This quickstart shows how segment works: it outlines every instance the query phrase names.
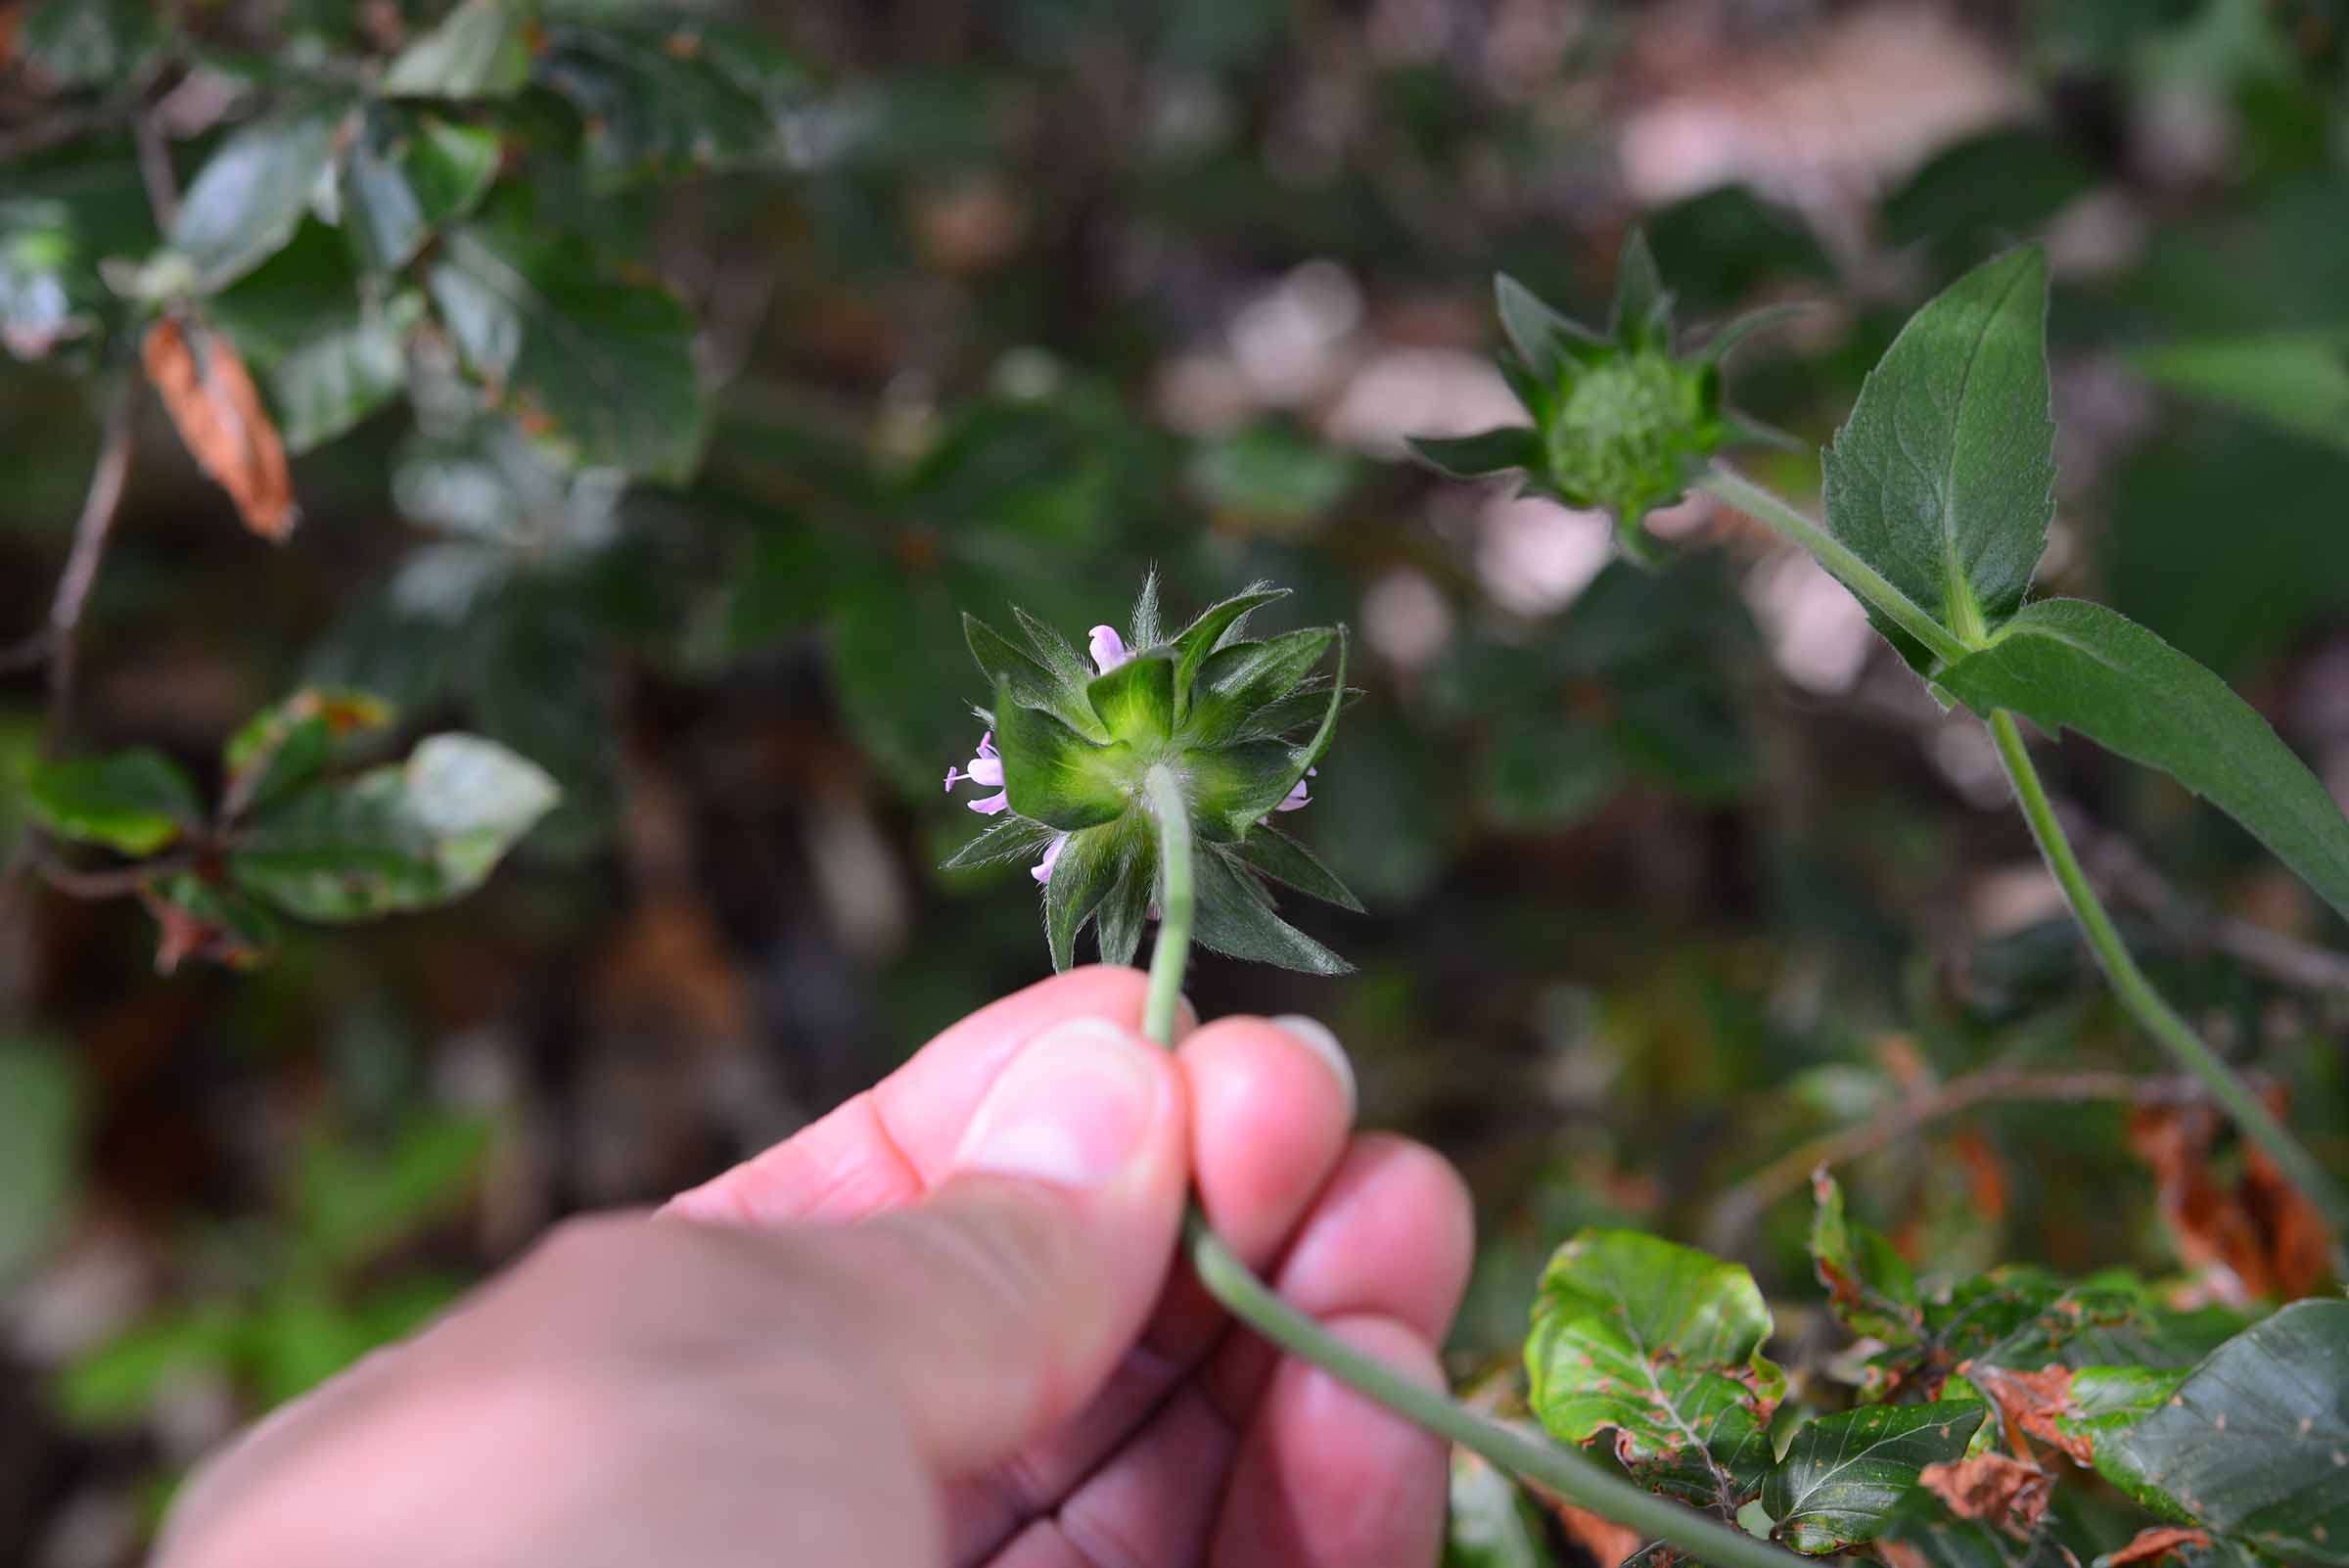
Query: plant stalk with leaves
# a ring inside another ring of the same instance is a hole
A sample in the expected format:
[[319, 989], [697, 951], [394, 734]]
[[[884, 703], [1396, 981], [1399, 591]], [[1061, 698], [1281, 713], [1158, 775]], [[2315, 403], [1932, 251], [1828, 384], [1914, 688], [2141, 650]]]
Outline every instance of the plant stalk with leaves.
[[[2325, 788], [2260, 716], [2210, 671], [2108, 607], [2075, 599], [2025, 600], [2053, 514], [2054, 458], [2046, 342], [2049, 274], [2041, 252], [2025, 247], [1981, 263], [1915, 314], [1866, 380], [1852, 414], [1822, 457], [1825, 524], [1713, 460], [1732, 432], [1706, 415], [1611, 400], [1604, 415], [1572, 397], [1527, 400], [1536, 428], [1414, 443], [1428, 462], [1452, 475], [1523, 471], [1525, 487], [1562, 495], [1549, 453], [1594, 445], [1619, 451], [1618, 469], [1643, 453], [1671, 453], [1671, 485], [1588, 490], [1581, 503], [1605, 506], [1628, 531], [1660, 492], [1696, 488], [1772, 528], [1807, 551], [1862, 602], [1874, 625], [1946, 706], [1961, 703], [1984, 720], [2039, 849], [2122, 1005], [2341, 1232], [2349, 1229], [2349, 1194], [2155, 990], [2126, 947], [2053, 811], [2016, 722], [2020, 715], [2052, 733], [2071, 728], [2134, 761], [2159, 768], [2228, 811], [2338, 910], [2349, 915], [2349, 823]], [[1512, 385], [1541, 387], [1561, 370], [1579, 390], [1648, 351], [1621, 337], [1627, 313], [1657, 321], [1668, 345], [1670, 312], [1643, 243], [1635, 234], [1623, 254], [1612, 343], [1563, 320], [1504, 277], [1497, 288]], [[1691, 387], [1716, 372], [1718, 347], [1682, 372]]]

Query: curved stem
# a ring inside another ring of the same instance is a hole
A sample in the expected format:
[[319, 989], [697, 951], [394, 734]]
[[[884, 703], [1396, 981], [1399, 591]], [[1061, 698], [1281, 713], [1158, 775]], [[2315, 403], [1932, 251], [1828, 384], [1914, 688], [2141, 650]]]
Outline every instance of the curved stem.
[[2156, 991], [2138, 966], [2086, 875], [2036, 770], [2012, 714], [2002, 709], [1988, 722], [2001, 759], [2042, 854], [2062, 891], [2083, 933], [2125, 1009], [2188, 1072], [2198, 1079], [2242, 1130], [2325, 1214], [2337, 1233], [2349, 1229], [2349, 1196], [2255, 1095], [2232, 1072]]
[[1942, 663], [1955, 663], [1973, 650], [1818, 523], [1770, 490], [1725, 469], [1714, 468], [1698, 481], [1695, 486], [1758, 520], [1804, 548], [1851, 591], [1920, 643]]
[[[1650, 1540], [1663, 1540], [1715, 1568], [1796, 1568], [1807, 1560], [1601, 1470], [1577, 1453], [1470, 1411], [1440, 1392], [1412, 1381], [1334, 1337], [1323, 1326], [1279, 1298], [1217, 1236], [1194, 1201], [1185, 1212], [1184, 1249], [1202, 1285], [1224, 1308], [1277, 1348], [1322, 1369], [1391, 1411]], [[1195, 910], [1192, 834], [1178, 779], [1163, 765], [1145, 775], [1145, 801], [1158, 826], [1162, 871], [1159, 931], [1151, 961], [1142, 1033], [1171, 1048]]]

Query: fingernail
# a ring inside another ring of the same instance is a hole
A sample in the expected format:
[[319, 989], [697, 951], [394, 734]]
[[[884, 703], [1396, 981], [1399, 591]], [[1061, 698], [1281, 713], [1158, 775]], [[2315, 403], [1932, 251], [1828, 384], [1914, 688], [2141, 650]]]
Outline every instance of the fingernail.
[[1015, 1056], [983, 1100], [957, 1151], [954, 1164], [958, 1171], [1017, 1176], [1079, 1188], [1100, 1187], [1116, 1176], [1139, 1151], [1157, 1115], [1162, 1079], [1152, 1058], [1158, 1053], [1102, 1019], [1074, 1019], [1037, 1037]]
[[1349, 1117], [1358, 1109], [1358, 1090], [1356, 1077], [1347, 1053], [1335, 1035], [1326, 1026], [1308, 1016], [1291, 1014], [1273, 1017], [1268, 1021], [1284, 1034], [1310, 1048], [1327, 1064], [1342, 1087]]

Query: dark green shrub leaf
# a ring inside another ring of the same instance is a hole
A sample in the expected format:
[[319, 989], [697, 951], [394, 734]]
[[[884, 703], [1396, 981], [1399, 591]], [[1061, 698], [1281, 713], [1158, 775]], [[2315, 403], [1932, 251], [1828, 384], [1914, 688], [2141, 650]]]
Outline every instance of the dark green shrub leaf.
[[2117, 754], [2166, 772], [2235, 818], [2338, 910], [2349, 915], [2349, 824], [2327, 791], [2258, 714], [2218, 677], [2120, 613], [2092, 602], [2060, 599], [2033, 603], [2003, 628], [1991, 646], [1956, 664], [1936, 678], [1943, 688], [1980, 715], [2010, 708], [2051, 733], [2073, 728]]
[[207, 317], [228, 336], [265, 388], [288, 451], [304, 452], [339, 437], [400, 394], [406, 384], [405, 341], [423, 314], [422, 299], [411, 290], [382, 297], [365, 290], [345, 245], [322, 224], [305, 221], [287, 245], [244, 278], [211, 300]]
[[279, 940], [279, 926], [269, 912], [234, 889], [210, 882], [195, 874], [184, 873], [155, 881], [142, 890], [142, 899], [157, 921], [161, 933], [155, 961], [158, 973], [171, 974], [184, 962], [194, 959], [242, 970], [253, 967], [265, 960]]
[[1855, 1333], [1876, 1337], [1893, 1344], [1912, 1343], [1922, 1328], [1920, 1302], [1912, 1271], [1882, 1234], [1847, 1220], [1841, 1188], [1823, 1166], [1813, 1177], [1816, 1206], [1808, 1246], [1820, 1283], [1829, 1291], [1831, 1307], [1840, 1320]]
[[254, 819], [241, 835], [229, 860], [231, 876], [246, 891], [299, 917], [325, 922], [354, 921], [449, 902], [479, 886], [510, 847], [555, 805], [560, 791], [542, 768], [495, 743], [471, 734], [444, 734], [426, 738], [404, 764], [373, 768], [352, 778], [303, 789]]
[[1784, 1372], [1759, 1353], [1773, 1324], [1752, 1276], [1742, 1267], [1651, 1236], [1626, 1231], [1585, 1231], [1557, 1252], [1542, 1277], [1526, 1351], [1532, 1409], [1548, 1431], [1564, 1442], [1583, 1443], [1613, 1429], [1616, 1455], [1642, 1484], [1731, 1518], [1760, 1486], [1773, 1459], [1766, 1426], [1784, 1389]]
[[[1468, 1450], [1457, 1446], [1451, 1449], [1447, 1535], [1441, 1568], [1560, 1568], [1561, 1558], [1551, 1549], [1539, 1507], [1509, 1475]], [[1614, 1562], [1600, 1561], [1594, 1568], [1618, 1568]]]
[[153, 748], [136, 748], [100, 757], [33, 763], [24, 780], [23, 805], [33, 821], [57, 838], [104, 846], [127, 856], [142, 857], [163, 849], [201, 822], [204, 810], [192, 783], [176, 763]]
[[348, 103], [331, 103], [286, 110], [235, 131], [212, 155], [187, 189], [169, 236], [171, 248], [187, 257], [202, 291], [214, 292], [251, 271], [291, 241], [335, 155], [338, 136], [351, 114]]
[[794, 59], [754, 33], [687, 15], [620, 15], [576, 23], [550, 23], [533, 69], [536, 79], [571, 101], [588, 128], [588, 152], [594, 169], [607, 177], [723, 166], [772, 153], [784, 113], [808, 84], [806, 74]]
[[348, 735], [381, 729], [391, 722], [390, 707], [365, 692], [308, 688], [253, 715], [231, 736], [223, 750], [223, 817], [233, 819], [249, 810], [264, 807], [317, 775], [332, 758], [338, 741]]
[[362, 263], [373, 271], [392, 271], [412, 260], [437, 229], [478, 207], [499, 170], [501, 141], [493, 130], [455, 123], [437, 115], [384, 105], [370, 112], [342, 171], [341, 204], [345, 231]]
[[130, 79], [164, 41], [161, 10], [149, 0], [35, 0], [23, 15], [18, 44], [23, 60], [52, 82], [63, 88], [108, 87]]
[[75, 1056], [38, 1039], [0, 1037], [0, 1285], [15, 1285], [61, 1229], [71, 1214], [80, 1153], [81, 1084]]
[[2046, 354], [2047, 270], [2043, 253], [2024, 247], [1978, 266], [1914, 314], [1865, 382], [1852, 413], [1822, 457], [1827, 529], [1896, 588], [1962, 639], [1975, 639], [2018, 609], [2044, 546], [2052, 510], [2053, 441]]
[[2334, 331], [2179, 343], [2142, 350], [2133, 356], [2134, 363], [2152, 380], [2189, 396], [2239, 409], [2284, 431], [2336, 447], [2349, 447], [2349, 334]]
[[673, 296], [657, 284], [615, 281], [597, 270], [576, 240], [526, 226], [510, 212], [450, 231], [427, 278], [432, 300], [470, 369], [489, 386], [493, 400], [535, 437], [559, 442], [582, 465], [615, 467], [650, 479], [683, 482], [699, 462], [709, 411], [692, 357], [693, 319]]
[[2097, 1468], [2141, 1499], [2241, 1544], [2293, 1562], [2349, 1563], [2349, 1301], [2326, 1299], [2294, 1303], [2222, 1345], [2143, 1418], [2097, 1444]]
[[1968, 1402], [1907, 1406], [1869, 1406], [1813, 1420], [1796, 1431], [1784, 1457], [1770, 1474], [1762, 1494], [1762, 1503], [1775, 1522], [1773, 1535], [1797, 1550], [1817, 1555], [1872, 1540], [1915, 1483], [1923, 1466], [1958, 1460], [1987, 1412], [1983, 1405]]
[[392, 62], [381, 88], [390, 97], [467, 99], [503, 97], [517, 92], [528, 84], [531, 63], [527, 34], [531, 10], [516, 0], [463, 0], [433, 28], [410, 42]]

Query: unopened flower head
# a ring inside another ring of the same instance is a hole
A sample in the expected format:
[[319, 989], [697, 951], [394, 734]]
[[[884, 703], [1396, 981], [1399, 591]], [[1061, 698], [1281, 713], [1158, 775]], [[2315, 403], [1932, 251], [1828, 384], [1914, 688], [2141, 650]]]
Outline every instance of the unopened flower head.
[[1498, 310], [1511, 352], [1501, 367], [1531, 423], [1471, 436], [1414, 439], [1410, 445], [1427, 463], [1455, 478], [1473, 478], [1519, 471], [1522, 488], [1577, 508], [1606, 510], [1616, 519], [1619, 549], [1642, 563], [1656, 560], [1661, 548], [1641, 524], [1648, 512], [1676, 503], [1719, 449], [1742, 439], [1787, 442], [1787, 438], [1728, 409], [1723, 401], [1721, 361], [1739, 340], [1783, 312], [1760, 311], [1717, 331], [1701, 351], [1684, 357], [1676, 350], [1671, 296], [1664, 292], [1645, 240], [1635, 231], [1622, 253], [1610, 324], [1603, 334], [1572, 322], [1505, 275], [1496, 282]]

